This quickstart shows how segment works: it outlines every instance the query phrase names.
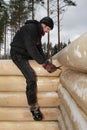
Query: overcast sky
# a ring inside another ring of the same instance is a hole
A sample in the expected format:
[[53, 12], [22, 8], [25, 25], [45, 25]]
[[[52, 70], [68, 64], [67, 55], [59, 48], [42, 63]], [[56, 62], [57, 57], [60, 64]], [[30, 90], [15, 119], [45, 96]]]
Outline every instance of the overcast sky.
[[[61, 39], [63, 42], [67, 42], [70, 39], [72, 41], [74, 40], [81, 35], [86, 32], [87, 32], [87, 0], [73, 0], [76, 1], [77, 6], [75, 7], [71, 6], [73, 7], [68, 7], [65, 13], [64, 14], [62, 21], [61, 32]], [[57, 27], [56, 24], [54, 28], [52, 32], [51, 30], [51, 38], [50, 38], [52, 42], [57, 43]], [[38, 5], [37, 10], [36, 18], [40, 18], [39, 19], [44, 16], [46, 16], [47, 13], [46, 10], [42, 9], [42, 8], [40, 9]], [[43, 39], [45, 39], [44, 37]]]
[[[64, 14], [62, 21], [61, 32], [61, 40], [62, 42], [66, 42], [67, 43], [69, 39], [72, 41], [73, 41], [78, 37], [83, 34], [87, 32], [87, 0], [74, 0], [72, 1], [76, 1], [77, 6], [75, 7], [68, 7], [65, 13]], [[36, 8], [37, 12], [36, 10], [37, 13], [35, 15], [35, 19], [39, 20], [45, 16], [47, 15], [47, 10], [40, 5], [39, 4], [34, 8]], [[50, 35], [50, 37], [51, 35], [50, 40], [53, 44], [58, 43], [58, 38], [57, 40], [58, 33], [57, 26], [55, 25], [53, 30], [51, 31]], [[43, 37], [42, 42], [47, 41], [47, 37], [45, 37], [47, 36]], [[47, 1], [45, 0], [44, 0], [45, 2]], [[56, 3], [55, 4], [56, 6]]]
[[69, 7], [67, 11], [65, 12], [63, 20], [63, 26], [61, 31], [62, 39], [64, 40], [68, 40], [69, 37], [71, 40], [77, 39], [76, 38], [86, 32], [87, 32], [87, 0], [76, 0], [77, 6], [75, 7]]

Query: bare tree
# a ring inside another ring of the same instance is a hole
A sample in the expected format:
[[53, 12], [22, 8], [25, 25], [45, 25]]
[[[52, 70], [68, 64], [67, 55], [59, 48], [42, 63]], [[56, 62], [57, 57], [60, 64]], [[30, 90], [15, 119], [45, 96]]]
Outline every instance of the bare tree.
[[71, 0], [50, 0], [50, 14], [53, 18], [55, 22], [55, 23], [58, 27], [58, 50], [60, 50], [60, 40], [61, 42], [60, 37], [61, 24], [61, 20], [64, 18], [62, 17], [64, 13], [65, 12], [67, 7], [72, 6], [76, 6], [76, 3]]
[[34, 20], [34, 0], [32, 0], [32, 20]]

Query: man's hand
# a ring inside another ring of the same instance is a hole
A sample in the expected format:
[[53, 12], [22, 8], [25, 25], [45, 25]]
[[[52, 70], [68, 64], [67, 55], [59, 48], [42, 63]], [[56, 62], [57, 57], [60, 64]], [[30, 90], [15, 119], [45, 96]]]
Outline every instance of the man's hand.
[[48, 61], [46, 61], [43, 65], [44, 69], [45, 69], [50, 73], [54, 72], [58, 69], [55, 65]]

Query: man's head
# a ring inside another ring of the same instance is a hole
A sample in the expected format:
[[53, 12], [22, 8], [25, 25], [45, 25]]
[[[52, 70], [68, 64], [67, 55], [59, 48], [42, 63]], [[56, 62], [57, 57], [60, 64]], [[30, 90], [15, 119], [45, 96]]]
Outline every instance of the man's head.
[[41, 19], [40, 22], [43, 28], [43, 31], [47, 33], [51, 30], [53, 29], [54, 25], [54, 24], [53, 20], [49, 17], [45, 17]]

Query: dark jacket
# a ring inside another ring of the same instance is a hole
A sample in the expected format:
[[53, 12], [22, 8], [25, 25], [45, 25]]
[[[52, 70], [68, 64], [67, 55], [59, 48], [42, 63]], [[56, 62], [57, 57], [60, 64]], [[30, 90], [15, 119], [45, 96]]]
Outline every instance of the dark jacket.
[[46, 60], [43, 52], [41, 42], [41, 38], [43, 34], [43, 32], [40, 22], [39, 22], [35, 20], [30, 20], [26, 22], [24, 26], [20, 28], [21, 29], [17, 31], [16, 35], [15, 35], [11, 44], [11, 50], [16, 52], [17, 53], [22, 55], [27, 59], [32, 59], [36, 61], [40, 64], [43, 64], [45, 61]]

